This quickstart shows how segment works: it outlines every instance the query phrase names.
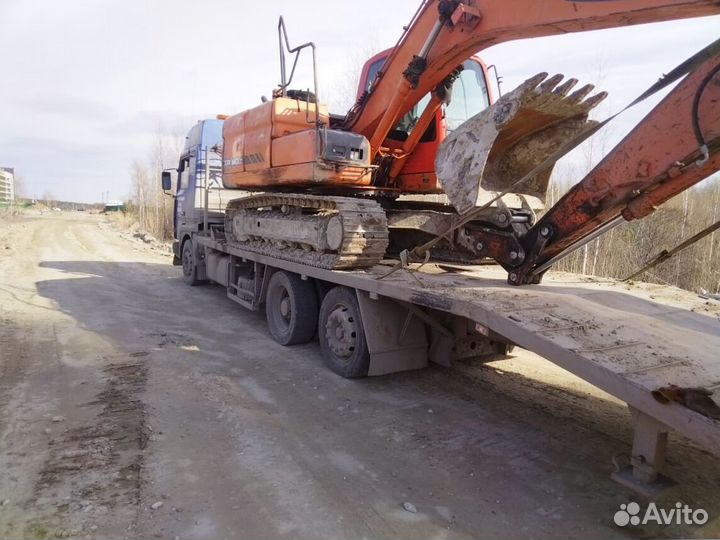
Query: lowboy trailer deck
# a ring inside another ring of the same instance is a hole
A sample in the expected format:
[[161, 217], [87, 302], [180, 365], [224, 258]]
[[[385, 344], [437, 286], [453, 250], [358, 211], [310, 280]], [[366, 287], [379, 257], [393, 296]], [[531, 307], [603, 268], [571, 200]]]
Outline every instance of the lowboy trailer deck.
[[675, 402], [663, 403], [653, 396], [654, 391], [669, 384], [711, 392], [720, 391], [720, 319], [659, 303], [631, 288], [585, 281], [576, 276], [574, 281], [547, 279], [543, 284], [522, 288], [508, 285], [499, 267], [431, 264], [390, 272], [395, 261], [364, 270], [341, 271], [323, 269], [284, 260], [270, 254], [251, 251], [225, 241], [221, 226], [194, 235], [190, 275], [197, 282], [209, 280], [227, 288], [227, 296], [253, 311], [265, 307], [272, 338], [284, 344], [306, 342], [318, 336], [324, 357], [330, 368], [344, 376], [377, 375], [425, 367], [430, 361], [446, 365], [459, 358], [503, 354], [516, 344], [535, 353], [627, 403], [635, 425], [631, 456], [622, 464], [616, 458], [613, 478], [645, 496], [654, 496], [674, 483], [662, 474], [669, 432], [674, 430], [720, 456], [720, 422]]

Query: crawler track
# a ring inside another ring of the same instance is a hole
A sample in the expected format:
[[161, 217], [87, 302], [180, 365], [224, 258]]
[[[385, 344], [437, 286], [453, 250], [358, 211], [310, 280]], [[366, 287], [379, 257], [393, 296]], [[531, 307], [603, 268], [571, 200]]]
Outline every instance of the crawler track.
[[[244, 249], [290, 261], [327, 269], [342, 269], [363, 268], [375, 265], [384, 257], [388, 244], [388, 228], [385, 212], [377, 202], [347, 197], [329, 197], [310, 195], [279, 195], [265, 194], [234, 200], [227, 207], [225, 228], [227, 241]], [[270, 211], [273, 218], [294, 221], [298, 227], [310, 227], [319, 220], [326, 220], [333, 216], [339, 216], [342, 220], [342, 239], [338, 250], [327, 250], [310, 249], [295, 242], [285, 242], [276, 238], [251, 237], [243, 240], [233, 234], [233, 220], [236, 216], [254, 211], [260, 215]], [[282, 207], [296, 210], [288, 213], [280, 212]]]

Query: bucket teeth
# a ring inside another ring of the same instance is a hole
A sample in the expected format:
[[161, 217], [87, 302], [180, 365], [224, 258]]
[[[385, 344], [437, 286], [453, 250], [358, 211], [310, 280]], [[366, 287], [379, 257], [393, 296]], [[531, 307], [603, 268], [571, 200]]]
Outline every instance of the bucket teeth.
[[558, 84], [564, 77], [562, 74], [557, 74], [552, 77], [548, 79], [541, 83], [538, 89], [539, 93], [545, 93], [552, 92]]
[[580, 89], [573, 93], [565, 100], [569, 103], [576, 104], [580, 103], [583, 99], [589, 95], [595, 87], [591, 84], [587, 84]]
[[607, 97], [608, 93], [603, 91], [585, 100], [584, 105], [588, 111], [595, 107]]
[[570, 78], [565, 82], [555, 88], [554, 93], [559, 96], [566, 96], [569, 92], [578, 82], [578, 80], [574, 78]]
[[[608, 95], [604, 91], [591, 95], [595, 86], [588, 84], [571, 93], [578, 81], [572, 77], [564, 81], [561, 73], [548, 78], [548, 73], [540, 73], [503, 96], [492, 106], [467, 121], [448, 136], [441, 146], [436, 159], [437, 176], [451, 202], [461, 214], [490, 199], [497, 192], [503, 191], [568, 142], [594, 121], [588, 120], [588, 113]], [[543, 205], [551, 170], [550, 168], [516, 189], [517, 194], [536, 198], [539, 206]]]

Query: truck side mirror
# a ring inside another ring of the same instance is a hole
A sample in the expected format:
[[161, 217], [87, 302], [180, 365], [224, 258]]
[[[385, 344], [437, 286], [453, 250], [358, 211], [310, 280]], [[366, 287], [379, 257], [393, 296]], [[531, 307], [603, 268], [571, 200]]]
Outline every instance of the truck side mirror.
[[172, 188], [172, 176], [170, 172], [171, 171], [163, 171], [161, 175], [161, 179], [162, 187], [163, 191], [170, 191]]

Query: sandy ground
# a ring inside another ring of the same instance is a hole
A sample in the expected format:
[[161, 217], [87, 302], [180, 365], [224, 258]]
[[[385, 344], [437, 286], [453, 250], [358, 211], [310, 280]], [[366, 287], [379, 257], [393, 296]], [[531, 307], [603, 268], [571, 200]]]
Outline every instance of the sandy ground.
[[[225, 297], [219, 286], [188, 288], [167, 255], [115, 230], [102, 216], [52, 213], [4, 219], [0, 227], [0, 537], [177, 538], [503, 538], [720, 537], [720, 473], [716, 458], [684, 439], [672, 436], [668, 472], [683, 484], [660, 501], [670, 508], [676, 500], [709, 510], [710, 522], [703, 527], [686, 526], [618, 528], [611, 520], [619, 505], [637, 499], [609, 479], [612, 455], [629, 452], [630, 422], [624, 405], [530, 353], [517, 350], [511, 358], [486, 364], [470, 364], [356, 381], [342, 380], [323, 367], [317, 343], [285, 349], [269, 339], [263, 314], [246, 312]], [[405, 510], [402, 503], [413, 503], [416, 513]]]

